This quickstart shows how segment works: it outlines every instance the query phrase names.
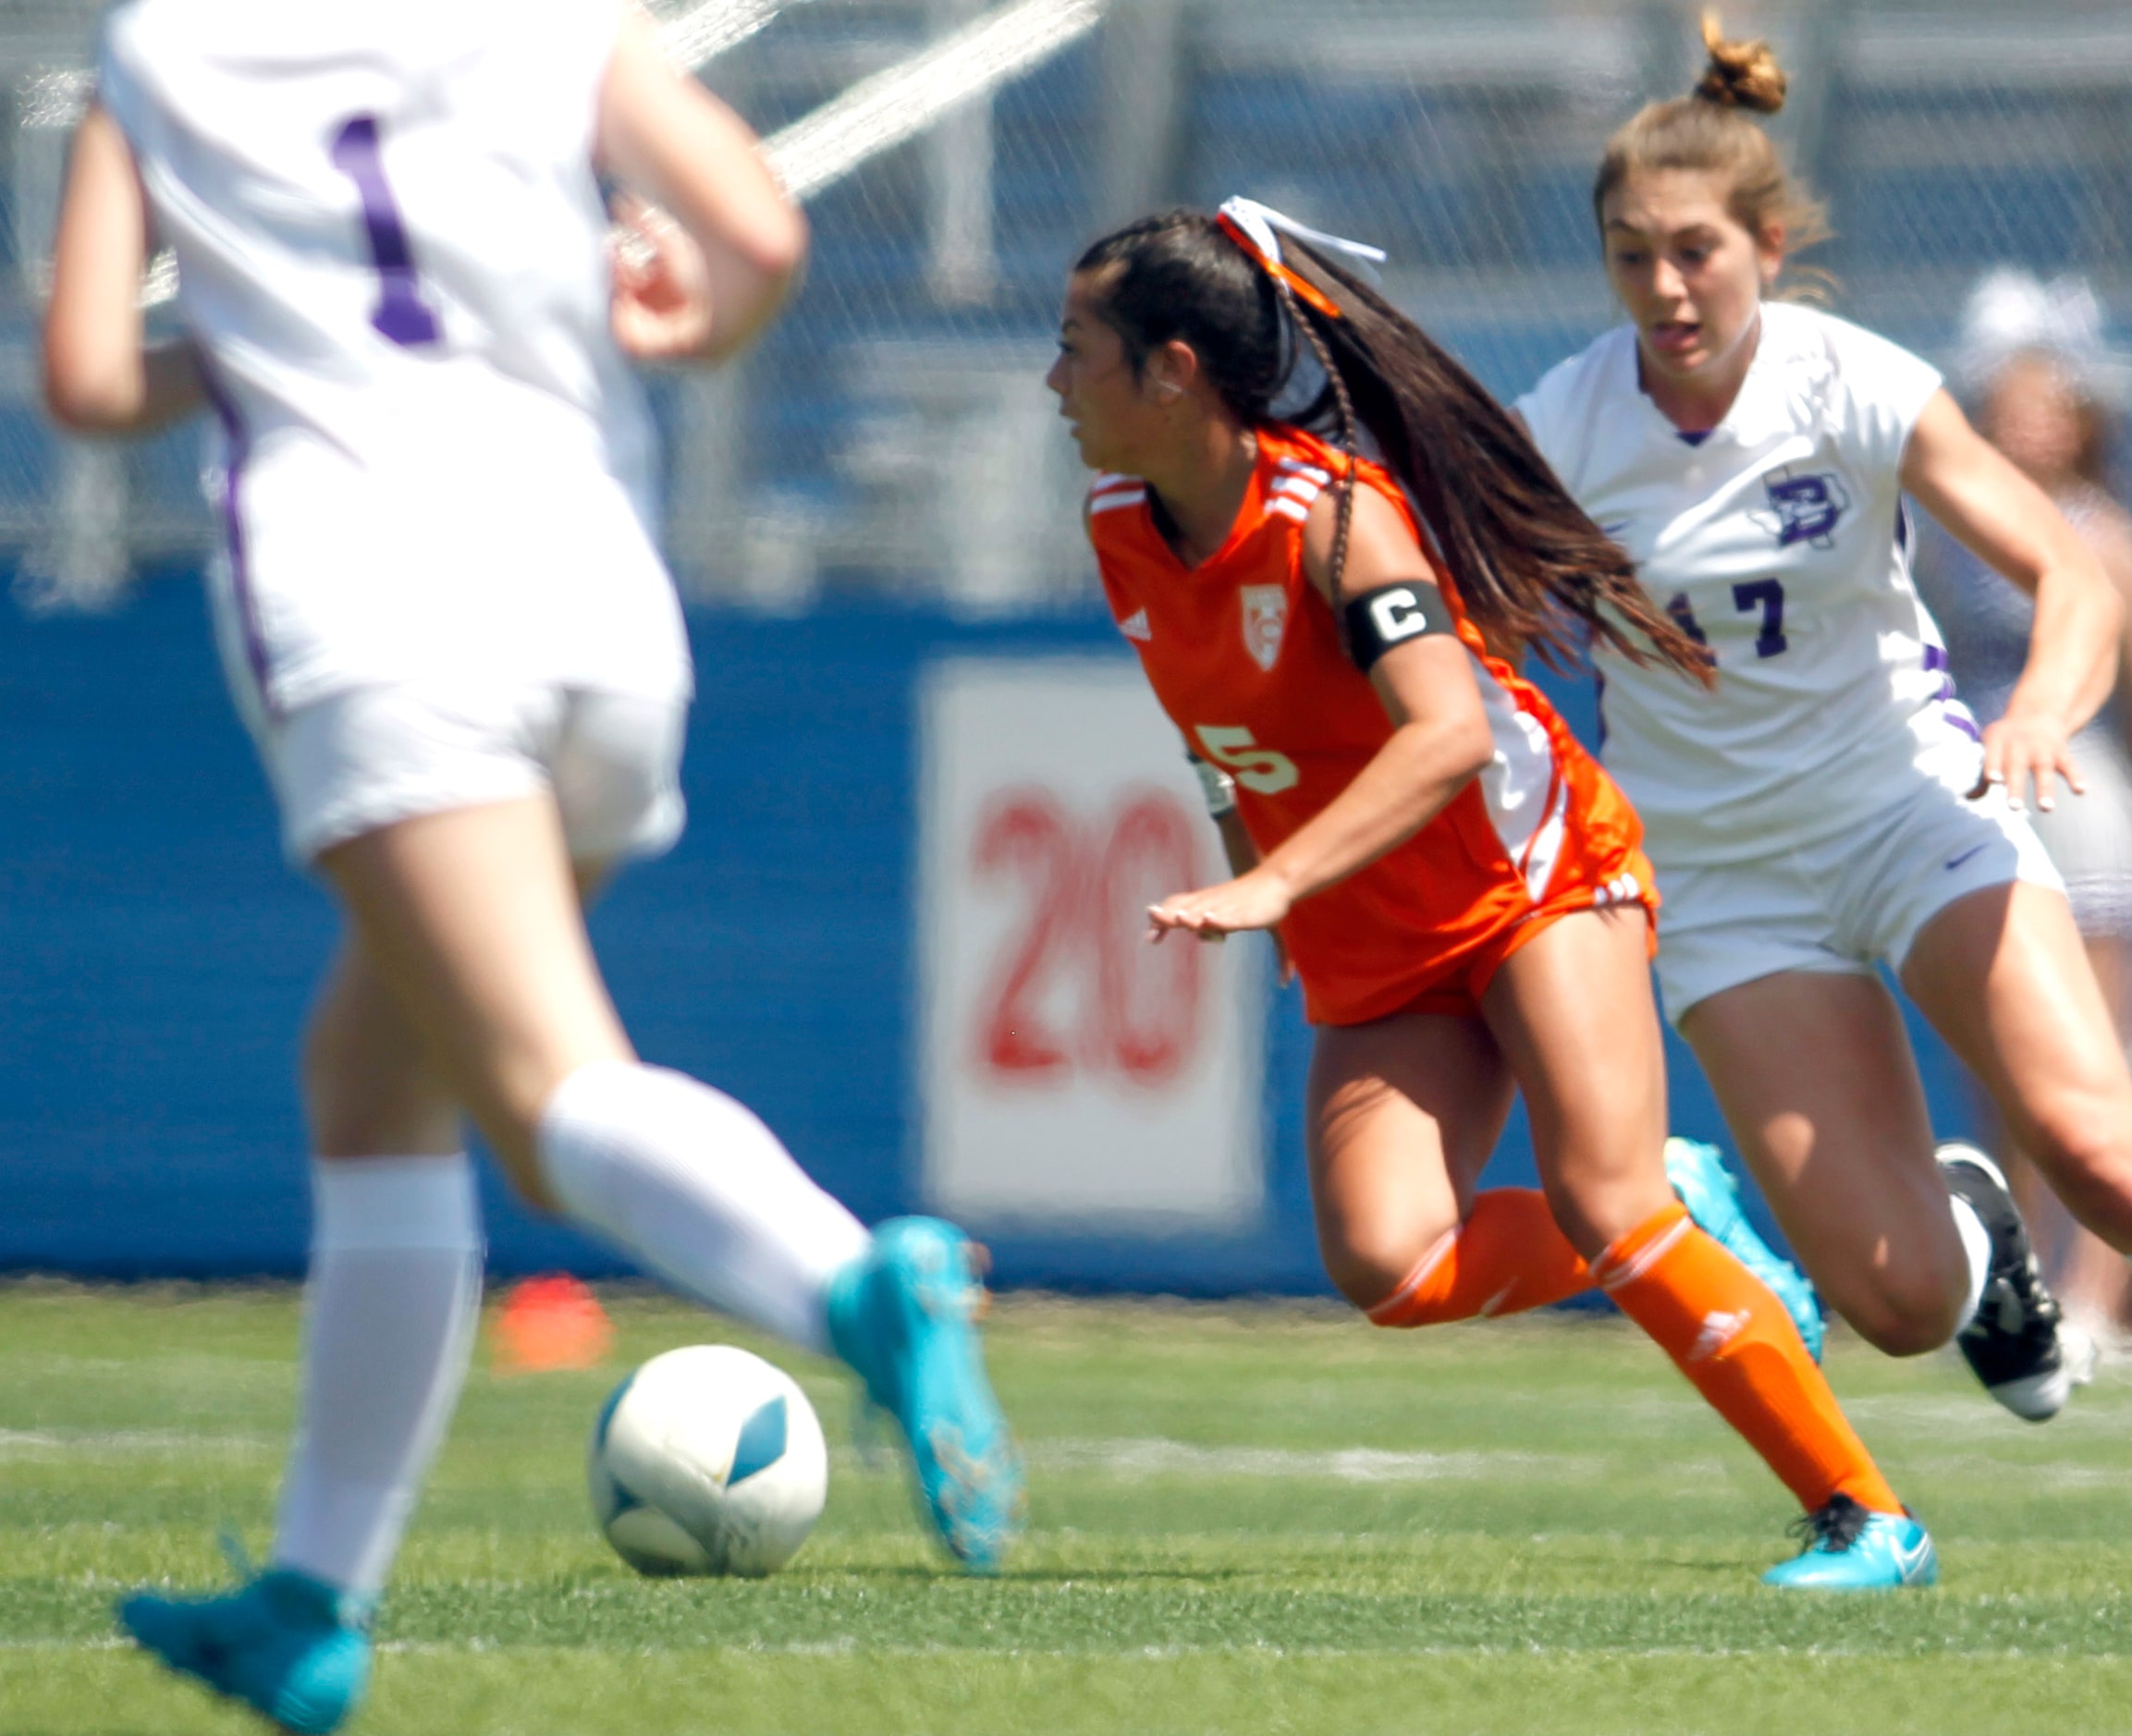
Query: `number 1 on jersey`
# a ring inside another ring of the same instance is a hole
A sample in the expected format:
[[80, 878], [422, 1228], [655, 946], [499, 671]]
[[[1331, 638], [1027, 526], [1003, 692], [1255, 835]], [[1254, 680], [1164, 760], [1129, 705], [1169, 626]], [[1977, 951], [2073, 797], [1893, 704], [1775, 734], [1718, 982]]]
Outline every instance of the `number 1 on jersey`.
[[436, 344], [442, 336], [435, 312], [422, 299], [405, 224], [383, 170], [378, 118], [371, 115], [358, 115], [346, 121], [335, 138], [330, 151], [333, 165], [354, 183], [360, 197], [363, 223], [373, 264], [380, 278], [381, 295], [371, 322], [380, 334], [398, 346], [414, 348]]

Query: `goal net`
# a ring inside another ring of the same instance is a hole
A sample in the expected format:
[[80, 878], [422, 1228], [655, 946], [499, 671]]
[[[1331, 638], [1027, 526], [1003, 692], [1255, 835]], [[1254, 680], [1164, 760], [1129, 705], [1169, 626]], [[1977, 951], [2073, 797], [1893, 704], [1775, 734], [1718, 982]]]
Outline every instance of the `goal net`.
[[[786, 317], [747, 359], [714, 376], [660, 375], [654, 393], [668, 447], [668, 551], [692, 598], [785, 612], [860, 593], [996, 615], [1085, 607], [1093, 578], [1078, 531], [1079, 469], [1041, 383], [1064, 268], [1100, 228], [1156, 206], [1250, 193], [1317, 226], [1386, 247], [1390, 292], [1501, 393], [1514, 393], [1609, 322], [1587, 196], [1599, 144], [1642, 100], [1685, 90], [1698, 57], [1692, 8], [1653, 0], [665, 0], [668, 48], [758, 126], [815, 226], [811, 274]], [[2132, 12], [2083, 0], [2034, 0], [2017, 8], [1969, 0], [1765, 0], [1725, 6], [1727, 30], [1775, 39], [1795, 94], [1775, 129], [1832, 209], [1839, 237], [1815, 258], [1837, 277], [1836, 309], [1944, 359], [1971, 284], [1996, 264], [2085, 276], [2114, 321], [2132, 298]], [[0, 4], [11, 289], [0, 379], [0, 533], [31, 604], [96, 603], [141, 568], [198, 559], [214, 534], [198, 493], [196, 430], [126, 451], [58, 439], [34, 409], [35, 302], [66, 132], [81, 98], [92, 7]]]

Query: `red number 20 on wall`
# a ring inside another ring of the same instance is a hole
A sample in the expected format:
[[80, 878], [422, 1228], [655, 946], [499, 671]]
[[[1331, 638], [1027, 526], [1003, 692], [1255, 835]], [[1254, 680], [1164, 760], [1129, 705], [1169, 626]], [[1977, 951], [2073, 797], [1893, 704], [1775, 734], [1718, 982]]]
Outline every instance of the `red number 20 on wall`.
[[972, 1023], [972, 1061], [999, 1082], [1048, 1086], [1080, 1071], [1111, 1074], [1144, 1086], [1160, 1086], [1189, 1067], [1202, 1033], [1207, 973], [1198, 943], [1149, 946], [1145, 939], [1146, 905], [1200, 884], [1197, 819], [1175, 795], [1151, 788], [1128, 789], [1105, 813], [1076, 813], [1056, 792], [1036, 784], [999, 789], [986, 802], [974, 831], [968, 869], [974, 886], [987, 892], [1009, 890], [1019, 899], [1017, 912], [987, 969]]

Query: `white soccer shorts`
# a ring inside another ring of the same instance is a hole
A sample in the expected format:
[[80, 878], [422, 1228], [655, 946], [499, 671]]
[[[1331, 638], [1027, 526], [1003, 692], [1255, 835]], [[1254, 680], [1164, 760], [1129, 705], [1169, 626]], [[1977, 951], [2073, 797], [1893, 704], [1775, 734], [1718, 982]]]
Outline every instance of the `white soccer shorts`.
[[[1722, 990], [1784, 971], [1868, 974], [1882, 960], [1899, 972], [1924, 924], [1955, 899], [1982, 888], [2020, 881], [2064, 892], [2064, 883], [2026, 814], [2010, 810], [2002, 788], [1967, 801], [1976, 763], [1972, 753], [1950, 757], [1942, 776], [1918, 767], [1888, 791], [1887, 802], [1851, 827], [1815, 845], [1721, 866], [1657, 868], [1662, 903], [1656, 968], [1666, 1017], [1676, 1026], [1693, 1005]], [[2078, 801], [2060, 790], [2060, 802]]]
[[687, 703], [538, 684], [442, 691], [407, 684], [354, 688], [306, 704], [282, 719], [258, 721], [253, 732], [280, 803], [285, 850], [300, 865], [335, 845], [413, 817], [554, 792], [572, 860], [587, 862], [656, 856], [679, 838], [686, 817], [679, 780]]

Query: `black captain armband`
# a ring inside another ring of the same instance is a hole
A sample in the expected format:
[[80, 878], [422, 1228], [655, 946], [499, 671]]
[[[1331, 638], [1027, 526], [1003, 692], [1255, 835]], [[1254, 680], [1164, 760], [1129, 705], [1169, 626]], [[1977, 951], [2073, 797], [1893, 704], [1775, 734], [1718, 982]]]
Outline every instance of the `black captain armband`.
[[1358, 669], [1366, 673], [1391, 649], [1401, 642], [1430, 634], [1447, 634], [1455, 632], [1455, 617], [1438, 586], [1418, 581], [1383, 585], [1348, 600], [1341, 612], [1349, 655]]

